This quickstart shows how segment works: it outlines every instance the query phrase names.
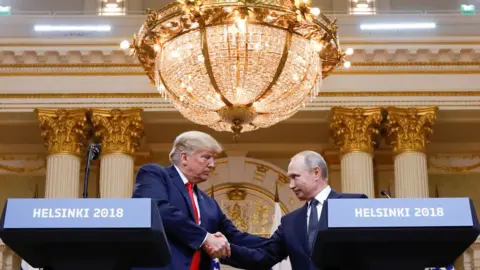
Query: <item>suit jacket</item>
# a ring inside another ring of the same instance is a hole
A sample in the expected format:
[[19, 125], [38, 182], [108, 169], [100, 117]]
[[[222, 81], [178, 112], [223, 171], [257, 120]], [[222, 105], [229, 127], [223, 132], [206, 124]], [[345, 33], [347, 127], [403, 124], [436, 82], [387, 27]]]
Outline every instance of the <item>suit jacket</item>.
[[[172, 255], [172, 261], [166, 268], [133, 268], [138, 270], [142, 269], [159, 270], [188, 270], [190, 266], [194, 252], [199, 249], [209, 231], [209, 233], [221, 232], [226, 236], [230, 243], [234, 243], [242, 246], [255, 246], [264, 242], [266, 238], [240, 232], [221, 210], [217, 202], [206, 194], [201, 190], [195, 187], [194, 192], [196, 192], [200, 214], [200, 225], [195, 223], [194, 214], [191, 201], [186, 188], [179, 174], [173, 165], [165, 168], [155, 164], [148, 164], [141, 167], [138, 172], [136, 178], [136, 182], [133, 192], [133, 198], [151, 198], [157, 200], [160, 213]], [[211, 270], [212, 258], [202, 250], [200, 270]]]
[[[320, 270], [312, 263], [310, 255], [310, 249], [308, 245], [307, 226], [307, 215], [308, 205], [307, 202], [304, 206], [282, 217], [280, 225], [270, 239], [265, 241], [262, 246], [254, 249], [243, 247], [236, 245], [231, 245], [232, 255], [228, 260], [222, 260], [238, 268], [243, 268], [251, 270], [264, 270], [269, 269], [276, 264], [280, 262], [288, 256], [293, 270]], [[332, 189], [327, 199], [362, 198], [369, 198], [363, 194], [357, 194], [339, 193]]]

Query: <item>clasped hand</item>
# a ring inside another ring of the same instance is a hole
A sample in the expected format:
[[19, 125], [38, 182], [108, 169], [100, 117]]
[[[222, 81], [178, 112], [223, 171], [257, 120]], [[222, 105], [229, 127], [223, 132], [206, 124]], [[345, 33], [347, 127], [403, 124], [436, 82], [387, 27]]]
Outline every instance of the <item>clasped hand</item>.
[[230, 257], [231, 253], [230, 246], [229, 242], [223, 234], [219, 232], [218, 232], [214, 234], [208, 234], [207, 238], [204, 243], [203, 248], [211, 257], [216, 258], [226, 258]]

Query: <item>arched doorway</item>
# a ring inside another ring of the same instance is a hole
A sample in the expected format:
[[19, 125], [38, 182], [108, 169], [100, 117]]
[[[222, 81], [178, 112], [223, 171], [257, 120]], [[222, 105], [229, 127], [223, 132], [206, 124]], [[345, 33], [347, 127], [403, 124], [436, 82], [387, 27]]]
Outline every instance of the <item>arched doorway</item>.
[[[267, 237], [271, 235], [274, 216], [275, 203], [274, 199], [276, 185], [278, 188], [279, 202], [283, 215], [292, 211], [300, 207], [303, 203], [297, 200], [294, 194], [288, 187], [289, 180], [284, 170], [272, 164], [261, 160], [239, 156], [234, 156], [217, 160], [215, 171], [211, 179], [207, 182], [200, 185], [202, 189], [215, 198], [225, 214], [229, 217], [239, 230]], [[236, 269], [229, 266], [222, 265], [220, 269]]]

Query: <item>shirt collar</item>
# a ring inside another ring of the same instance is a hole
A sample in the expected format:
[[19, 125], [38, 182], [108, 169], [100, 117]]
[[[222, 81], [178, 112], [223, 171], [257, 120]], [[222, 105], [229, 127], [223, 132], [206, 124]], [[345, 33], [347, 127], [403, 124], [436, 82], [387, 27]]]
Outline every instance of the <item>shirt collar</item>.
[[[324, 202], [328, 197], [331, 191], [331, 188], [328, 184], [322, 191], [315, 196], [315, 198], [319, 203], [323, 205]], [[311, 200], [309, 203], [310, 204]]]
[[174, 166], [180, 176], [182, 180], [185, 185], [189, 182], [188, 180], [178, 167], [175, 164]]

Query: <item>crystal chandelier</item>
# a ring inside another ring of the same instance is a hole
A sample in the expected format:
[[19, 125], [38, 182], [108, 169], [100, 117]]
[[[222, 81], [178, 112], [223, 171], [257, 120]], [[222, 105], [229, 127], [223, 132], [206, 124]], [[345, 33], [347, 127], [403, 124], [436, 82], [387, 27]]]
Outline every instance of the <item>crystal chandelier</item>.
[[183, 116], [198, 124], [208, 126], [218, 131], [232, 131], [237, 139], [240, 133], [271, 126], [290, 117], [317, 95], [323, 79], [327, 76], [341, 63], [349, 68], [350, 62], [344, 60], [344, 56], [350, 53], [341, 51], [337, 35], [337, 25], [322, 14], [318, 8], [310, 8], [308, 2], [284, 0], [179, 0], [158, 11], [148, 10], [147, 19], [135, 37], [132, 44], [122, 44], [123, 47], [130, 47], [139, 60], [151, 81], [155, 85], [162, 96], [168, 99]]

